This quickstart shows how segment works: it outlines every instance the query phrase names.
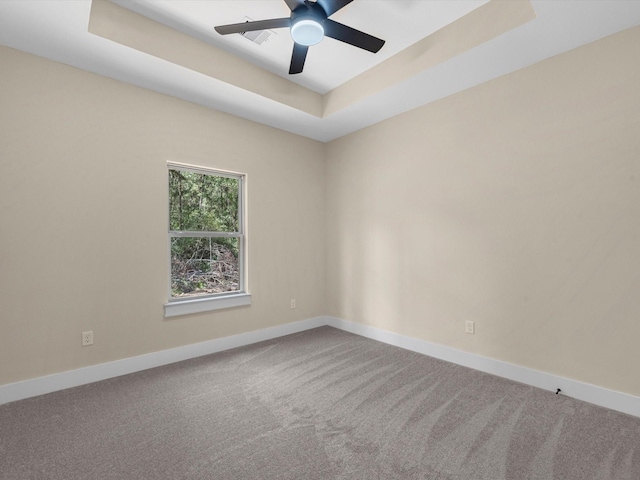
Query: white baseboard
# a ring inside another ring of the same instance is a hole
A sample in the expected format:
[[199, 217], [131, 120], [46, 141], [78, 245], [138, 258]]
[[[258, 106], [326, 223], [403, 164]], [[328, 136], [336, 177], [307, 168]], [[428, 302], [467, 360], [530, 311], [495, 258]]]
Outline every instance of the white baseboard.
[[90, 383], [136, 372], [226, 350], [300, 332], [327, 324], [327, 317], [318, 317], [296, 322], [189, 345], [77, 369], [0, 386], [0, 405], [19, 400]]
[[478, 355], [437, 344], [398, 334], [373, 327], [333, 317], [325, 317], [327, 325], [349, 332], [385, 343], [494, 375], [550, 391], [555, 392], [560, 388], [561, 394], [590, 403], [635, 416], [640, 418], [640, 398], [630, 395], [570, 379]]
[[565, 395], [614, 410], [640, 417], [640, 398], [608, 389], [463, 351], [338, 318], [326, 317], [317, 317], [283, 325], [175, 348], [28, 380], [0, 386], [0, 405], [6, 403], [144, 370], [263, 341], [326, 325], [412, 351], [522, 383], [554, 392], [559, 388]]

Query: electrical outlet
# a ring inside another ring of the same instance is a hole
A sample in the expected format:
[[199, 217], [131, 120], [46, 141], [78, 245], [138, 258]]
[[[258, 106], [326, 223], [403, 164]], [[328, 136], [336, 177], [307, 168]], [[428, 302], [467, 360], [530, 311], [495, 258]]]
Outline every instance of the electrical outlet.
[[465, 333], [468, 334], [474, 334], [475, 332], [475, 322], [473, 321], [466, 321], [465, 324]]
[[291, 299], [290, 303], [290, 307], [291, 309], [295, 309], [296, 307], [296, 301], [295, 299]]
[[84, 346], [88, 346], [93, 345], [93, 331], [85, 331], [87, 332], [82, 332], [82, 340], [81, 345]]

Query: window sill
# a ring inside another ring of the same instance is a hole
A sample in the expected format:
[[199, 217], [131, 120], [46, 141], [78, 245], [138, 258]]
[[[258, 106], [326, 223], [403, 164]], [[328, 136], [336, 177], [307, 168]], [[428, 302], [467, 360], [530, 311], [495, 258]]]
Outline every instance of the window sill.
[[192, 299], [178, 300], [164, 304], [164, 318], [216, 310], [251, 305], [251, 294], [247, 293], [239, 293], [222, 296], [201, 298]]

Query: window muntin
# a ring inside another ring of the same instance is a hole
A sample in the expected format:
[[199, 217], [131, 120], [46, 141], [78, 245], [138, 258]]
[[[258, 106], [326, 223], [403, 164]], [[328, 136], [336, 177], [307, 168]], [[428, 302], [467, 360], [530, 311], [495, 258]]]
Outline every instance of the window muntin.
[[170, 257], [170, 301], [188, 300], [220, 296], [245, 292], [244, 267], [244, 252], [243, 197], [244, 175], [170, 163], [169, 168], [169, 223]]

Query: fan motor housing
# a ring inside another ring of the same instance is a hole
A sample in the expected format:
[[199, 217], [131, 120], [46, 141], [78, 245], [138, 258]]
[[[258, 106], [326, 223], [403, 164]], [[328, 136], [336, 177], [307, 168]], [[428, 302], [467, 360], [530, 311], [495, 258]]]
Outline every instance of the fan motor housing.
[[302, 4], [291, 13], [291, 26], [290, 33], [295, 43], [306, 46], [311, 46], [317, 44], [324, 38], [324, 22], [327, 17], [326, 13], [319, 3], [308, 3], [306, 2]]

